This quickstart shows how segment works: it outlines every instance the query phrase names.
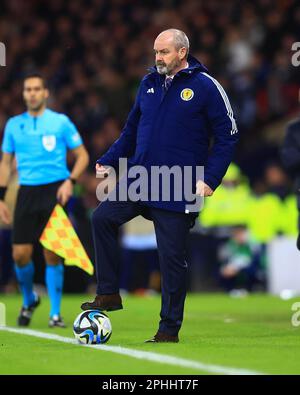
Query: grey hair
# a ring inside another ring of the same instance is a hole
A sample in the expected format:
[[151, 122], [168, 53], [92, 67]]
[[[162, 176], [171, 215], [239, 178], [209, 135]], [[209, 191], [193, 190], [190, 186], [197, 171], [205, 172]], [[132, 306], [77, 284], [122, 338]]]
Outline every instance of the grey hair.
[[187, 52], [186, 56], [188, 55], [189, 51], [189, 40], [186, 34], [182, 31], [178, 29], [167, 29], [161, 33], [169, 32], [173, 34], [174, 43], [176, 50], [178, 50], [183, 47], [186, 48]]

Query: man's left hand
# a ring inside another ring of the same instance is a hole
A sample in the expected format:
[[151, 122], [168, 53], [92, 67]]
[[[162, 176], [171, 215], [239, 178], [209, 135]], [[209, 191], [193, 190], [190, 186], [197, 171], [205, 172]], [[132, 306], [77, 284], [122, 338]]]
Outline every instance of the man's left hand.
[[202, 196], [206, 197], [208, 196], [212, 196], [214, 192], [206, 183], [201, 180], [199, 180], [196, 185], [196, 194]]
[[57, 199], [59, 203], [63, 206], [66, 204], [72, 195], [73, 193], [73, 185], [71, 180], [67, 178], [59, 188], [57, 192]]

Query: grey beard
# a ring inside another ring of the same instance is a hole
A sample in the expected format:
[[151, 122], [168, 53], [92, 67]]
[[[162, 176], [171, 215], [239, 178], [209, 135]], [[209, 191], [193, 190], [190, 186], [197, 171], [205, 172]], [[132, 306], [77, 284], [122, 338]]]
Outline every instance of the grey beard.
[[166, 66], [158, 65], [157, 66], [157, 70], [159, 74], [164, 75], [168, 74], [168, 70]]
[[156, 65], [158, 73], [162, 75], [170, 75], [174, 69], [180, 65], [180, 61], [176, 59], [174, 61], [169, 64], [169, 66], [163, 65]]

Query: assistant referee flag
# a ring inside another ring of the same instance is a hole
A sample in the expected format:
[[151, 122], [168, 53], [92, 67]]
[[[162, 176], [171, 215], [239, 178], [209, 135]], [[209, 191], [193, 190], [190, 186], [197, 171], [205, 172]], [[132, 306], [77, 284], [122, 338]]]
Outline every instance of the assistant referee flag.
[[39, 240], [45, 248], [64, 258], [64, 265], [76, 266], [87, 272], [90, 276], [94, 274], [94, 268], [68, 217], [62, 207], [58, 203], [53, 210], [48, 222]]

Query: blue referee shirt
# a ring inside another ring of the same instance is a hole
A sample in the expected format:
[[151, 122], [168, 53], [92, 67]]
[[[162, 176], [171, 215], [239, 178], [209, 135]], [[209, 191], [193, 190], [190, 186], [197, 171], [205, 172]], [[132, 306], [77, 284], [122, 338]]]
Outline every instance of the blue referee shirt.
[[66, 159], [67, 149], [72, 149], [76, 148], [82, 144], [82, 140], [75, 126], [67, 116], [53, 111], [47, 108], [39, 117], [33, 117], [27, 112], [20, 114], [9, 119], [5, 127], [2, 148], [3, 153], [15, 154], [16, 158], [19, 177], [19, 183], [22, 185], [41, 185], [63, 180], [69, 177], [70, 173], [67, 167], [67, 163]]

